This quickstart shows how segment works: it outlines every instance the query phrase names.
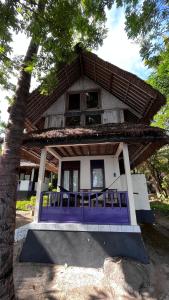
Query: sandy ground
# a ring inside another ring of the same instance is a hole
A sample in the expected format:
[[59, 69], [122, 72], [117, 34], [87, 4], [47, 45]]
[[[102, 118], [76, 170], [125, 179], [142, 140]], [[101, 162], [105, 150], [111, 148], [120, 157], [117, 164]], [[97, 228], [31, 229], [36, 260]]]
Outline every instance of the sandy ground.
[[29, 223], [33, 221], [33, 217], [31, 211], [21, 211], [17, 210], [16, 213], [16, 228], [20, 227]]
[[[33, 300], [45, 299], [58, 300], [95, 300], [103, 299], [108, 300], [112, 299], [119, 300], [135, 299], [142, 300], [169, 300], [169, 218], [158, 214], [156, 217], [157, 223], [152, 226], [150, 225], [142, 226], [142, 230], [144, 241], [150, 257], [150, 264], [146, 266], [128, 261], [121, 260], [112, 265], [112, 271], [109, 278], [106, 274], [105, 268], [99, 269], [81, 268], [77, 267], [49, 265], [43, 264], [18, 263], [17, 259], [23, 242], [15, 243], [14, 268], [15, 287], [18, 299]], [[23, 225], [32, 219], [30, 215], [17, 212], [17, 226]]]

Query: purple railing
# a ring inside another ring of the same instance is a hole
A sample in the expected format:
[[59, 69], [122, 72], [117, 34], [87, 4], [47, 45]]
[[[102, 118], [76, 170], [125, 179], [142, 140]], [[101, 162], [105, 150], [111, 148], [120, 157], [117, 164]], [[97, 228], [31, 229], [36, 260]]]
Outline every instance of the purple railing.
[[95, 223], [100, 224], [129, 224], [128, 201], [128, 193], [124, 191], [111, 190], [107, 190], [100, 195], [100, 192], [87, 191], [73, 192], [43, 192], [41, 195], [41, 204], [40, 213], [39, 217], [40, 221], [69, 222]]

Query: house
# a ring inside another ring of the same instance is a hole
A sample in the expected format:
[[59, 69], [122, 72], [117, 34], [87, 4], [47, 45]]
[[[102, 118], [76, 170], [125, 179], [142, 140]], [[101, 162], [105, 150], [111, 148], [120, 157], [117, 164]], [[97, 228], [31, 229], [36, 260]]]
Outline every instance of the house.
[[[136, 257], [140, 256], [139, 247], [135, 247], [135, 255], [129, 246], [123, 246], [123, 240], [127, 238], [126, 243], [133, 243], [133, 237], [139, 236], [142, 243], [138, 222], [153, 222], [153, 215], [150, 208], [145, 177], [143, 174], [131, 174], [131, 170], [149, 157], [159, 148], [168, 143], [169, 139], [164, 130], [156, 127], [150, 127], [150, 122], [155, 114], [165, 103], [165, 98], [156, 90], [136, 76], [102, 60], [94, 54], [84, 51], [79, 54], [71, 64], [67, 65], [58, 72], [58, 83], [52, 94], [47, 96], [41, 95], [37, 89], [30, 94], [28, 105], [26, 126], [27, 130], [24, 140], [22, 151], [26, 157], [36, 157], [40, 164], [35, 213], [35, 223], [39, 224], [38, 228], [47, 230], [67, 223], [68, 230], [81, 228], [81, 230], [106, 232], [111, 231], [116, 234], [116, 243], [121, 244], [116, 252], [117, 255]], [[55, 192], [43, 192], [43, 184], [46, 164], [58, 172], [58, 185], [61, 191]]]
[[[22, 159], [20, 163], [19, 173], [19, 177], [17, 189], [17, 200], [23, 200], [28, 199], [32, 196], [36, 195], [37, 186], [39, 169], [39, 165], [40, 164], [29, 161]], [[48, 191], [49, 189], [49, 185], [52, 181], [53, 173], [49, 170], [51, 169], [46, 168], [42, 187], [42, 191]]]

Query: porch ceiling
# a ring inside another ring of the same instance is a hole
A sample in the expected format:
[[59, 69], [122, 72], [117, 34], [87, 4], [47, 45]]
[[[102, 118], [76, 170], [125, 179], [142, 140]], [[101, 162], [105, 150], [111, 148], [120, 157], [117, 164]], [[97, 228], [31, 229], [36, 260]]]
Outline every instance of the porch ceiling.
[[[31, 161], [31, 163], [34, 163], [38, 165], [40, 164], [41, 149], [37, 147], [34, 147], [30, 149], [28, 146], [28, 148], [22, 147], [21, 152], [21, 159], [28, 160], [26, 161]], [[53, 172], [53, 173], [57, 173], [58, 171], [58, 160], [49, 153], [47, 153], [46, 164], [46, 170]]]
[[69, 145], [53, 147], [53, 148], [57, 154], [61, 157], [66, 157], [83, 156], [87, 156], [106, 155], [115, 155], [118, 147], [118, 143], [107, 143], [99, 144], [95, 143], [97, 144], [75, 145]]

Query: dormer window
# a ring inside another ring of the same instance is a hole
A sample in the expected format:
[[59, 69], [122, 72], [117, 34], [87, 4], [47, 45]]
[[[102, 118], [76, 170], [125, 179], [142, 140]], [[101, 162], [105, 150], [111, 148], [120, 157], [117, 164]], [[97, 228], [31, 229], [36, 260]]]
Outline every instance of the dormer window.
[[79, 112], [80, 108], [80, 94], [78, 93], [72, 93], [74, 94], [69, 94], [68, 99], [68, 108], [69, 112], [71, 110], [78, 110]]
[[86, 108], [88, 109], [95, 108], [99, 108], [99, 105], [98, 92], [87, 92], [85, 93], [86, 103]]
[[74, 126], [72, 127], [80, 126], [80, 116], [71, 116], [73, 117], [69, 116], [71, 117], [66, 117], [66, 124], [64, 124], [68, 127]]
[[101, 114], [96, 114], [94, 115], [86, 115], [86, 123], [85, 121], [86, 125], [92, 125], [101, 124]]
[[99, 110], [101, 109], [100, 100], [99, 90], [88, 90], [90, 91], [75, 92], [71, 92], [67, 94], [67, 98], [65, 116], [65, 126], [69, 127], [73, 126], [74, 127], [87, 125], [87, 126], [99, 124], [103, 123], [101, 121], [102, 117], [101, 115], [103, 111]]

